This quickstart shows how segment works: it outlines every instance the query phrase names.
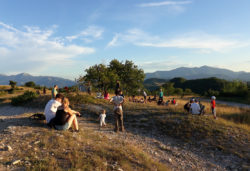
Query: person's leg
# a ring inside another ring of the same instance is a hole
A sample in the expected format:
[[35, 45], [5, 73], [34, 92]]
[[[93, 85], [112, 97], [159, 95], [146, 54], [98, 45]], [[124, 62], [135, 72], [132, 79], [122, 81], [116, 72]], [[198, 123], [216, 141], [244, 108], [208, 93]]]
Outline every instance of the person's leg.
[[123, 119], [123, 111], [121, 109], [121, 114], [119, 119], [120, 123], [120, 127], [122, 132], [124, 132], [124, 128]]
[[69, 129], [71, 126], [73, 122], [73, 124], [75, 130], [79, 130], [78, 125], [78, 124], [77, 120], [76, 115], [71, 115], [68, 120], [67, 122], [69, 123]]
[[115, 118], [115, 127], [114, 131], [117, 132], [118, 132], [118, 125], [119, 127], [118, 122], [118, 114], [115, 112], [117, 111], [114, 112]]
[[216, 116], [216, 110], [217, 109], [213, 108], [213, 111], [214, 119], [218, 118]]

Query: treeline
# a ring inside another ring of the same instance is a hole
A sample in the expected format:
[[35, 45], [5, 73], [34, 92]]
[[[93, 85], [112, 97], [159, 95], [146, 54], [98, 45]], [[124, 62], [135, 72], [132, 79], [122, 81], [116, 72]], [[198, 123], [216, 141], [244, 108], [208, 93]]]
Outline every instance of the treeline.
[[162, 86], [165, 86], [172, 83], [175, 88], [190, 89], [195, 93], [206, 96], [210, 96], [212, 95], [224, 97], [247, 97], [250, 95], [249, 92], [249, 86], [246, 82], [238, 81], [229, 81], [212, 77], [213, 78], [208, 78], [192, 80], [187, 80], [184, 78], [176, 78], [172, 79], [167, 83]]

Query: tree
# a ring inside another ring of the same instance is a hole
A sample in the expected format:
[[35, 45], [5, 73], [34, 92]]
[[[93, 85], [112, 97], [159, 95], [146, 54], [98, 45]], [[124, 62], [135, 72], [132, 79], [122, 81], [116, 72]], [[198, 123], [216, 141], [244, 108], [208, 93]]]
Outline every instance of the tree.
[[17, 82], [11, 80], [10, 79], [9, 84], [13, 90], [16, 86]]
[[27, 87], [35, 87], [37, 85], [32, 81], [28, 81], [30, 82], [26, 82], [25, 85]]
[[115, 59], [110, 62], [108, 66], [104, 65], [105, 64], [100, 64], [92, 66], [85, 70], [86, 71], [86, 75], [80, 78], [79, 80], [84, 81], [90, 81], [95, 88], [100, 89], [110, 89], [110, 90], [115, 88], [116, 82], [118, 79], [121, 83], [121, 86], [124, 91], [128, 94], [132, 95], [133, 94], [138, 94], [139, 90], [143, 88], [143, 83], [145, 76], [144, 72], [143, 70], [138, 68], [132, 61], [125, 61], [124, 63]]

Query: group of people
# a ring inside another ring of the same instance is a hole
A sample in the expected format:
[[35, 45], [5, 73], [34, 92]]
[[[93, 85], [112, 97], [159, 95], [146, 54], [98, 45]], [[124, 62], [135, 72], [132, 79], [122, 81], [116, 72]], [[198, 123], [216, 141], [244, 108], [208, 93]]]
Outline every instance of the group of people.
[[[191, 98], [189, 102], [184, 105], [184, 109], [189, 113], [193, 114], [194, 115], [201, 115], [205, 114], [205, 105], [201, 104], [201, 102], [196, 98]], [[217, 97], [213, 96], [212, 95], [210, 104], [212, 113], [214, 117], [214, 119], [218, 118], [216, 116], [216, 98]]]
[[[77, 118], [77, 116], [81, 116], [81, 114], [77, 111], [71, 109], [69, 105], [70, 104], [69, 99], [65, 97], [61, 94], [57, 92], [57, 86], [56, 84], [52, 90], [52, 98], [46, 105], [44, 111], [45, 116], [47, 125], [54, 128], [58, 130], [67, 130], [72, 127], [74, 131], [79, 132], [79, 128]], [[110, 99], [108, 98], [110, 102], [114, 105], [114, 110], [113, 108], [115, 119], [115, 130], [116, 132], [120, 131], [124, 132], [123, 115], [123, 108], [122, 108], [124, 101], [124, 97], [122, 93], [118, 87], [115, 91], [115, 96]], [[107, 110], [103, 109], [100, 112], [99, 118], [100, 124], [100, 128], [106, 125], [105, 121], [106, 115], [106, 111]]]

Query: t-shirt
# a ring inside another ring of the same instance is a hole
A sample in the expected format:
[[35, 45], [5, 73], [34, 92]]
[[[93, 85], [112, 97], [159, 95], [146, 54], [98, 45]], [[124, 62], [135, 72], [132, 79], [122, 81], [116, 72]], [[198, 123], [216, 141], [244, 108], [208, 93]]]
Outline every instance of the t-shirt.
[[56, 98], [55, 97], [57, 94], [58, 93], [56, 89], [54, 87], [52, 90], [52, 98]]
[[56, 113], [55, 119], [54, 120], [54, 124], [57, 125], [62, 125], [66, 124], [67, 121], [69, 117], [69, 114], [64, 111], [64, 109], [58, 109]]
[[115, 106], [114, 109], [115, 110], [118, 108], [122, 109], [122, 106], [119, 104], [123, 103], [124, 99], [122, 96], [114, 96], [113, 98], [112, 96], [111, 102], [113, 102]]
[[143, 94], [146, 98], [147, 94], [144, 90]]
[[190, 108], [192, 112], [192, 114], [200, 114], [200, 108], [199, 104], [195, 103], [192, 103]]
[[46, 104], [44, 112], [47, 124], [48, 123], [49, 123], [51, 119], [53, 119], [56, 115], [56, 114], [58, 107], [62, 105], [61, 103], [53, 99], [52, 99]]
[[163, 92], [160, 92], [160, 98], [164, 97], [163, 96]]
[[212, 100], [211, 102], [212, 108], [215, 108], [216, 107], [216, 103], [215, 100]]
[[105, 121], [106, 115], [107, 114], [100, 114], [100, 121]]

